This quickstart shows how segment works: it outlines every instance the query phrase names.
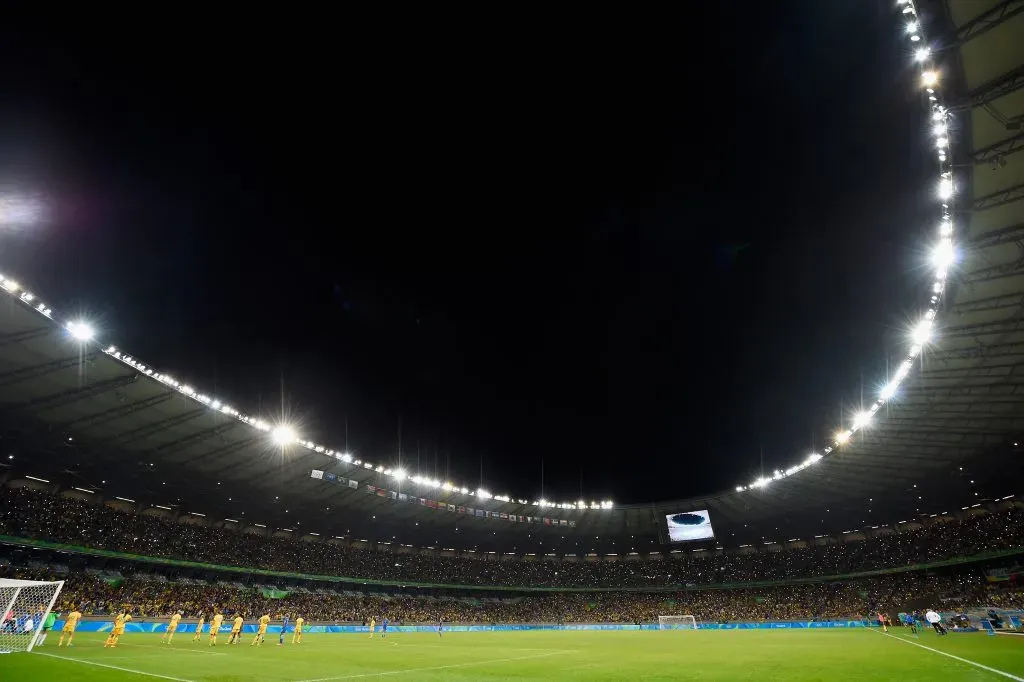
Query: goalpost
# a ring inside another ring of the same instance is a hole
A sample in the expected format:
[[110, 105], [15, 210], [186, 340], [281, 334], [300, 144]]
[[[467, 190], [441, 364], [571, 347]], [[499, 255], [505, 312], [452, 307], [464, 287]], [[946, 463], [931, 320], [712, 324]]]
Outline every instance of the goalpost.
[[52, 582], [8, 579], [0, 579], [0, 653], [27, 652], [37, 645], [45, 620], [51, 611], [64, 584], [64, 580]]
[[698, 625], [696, 618], [692, 615], [682, 615], [674, 616], [658, 615], [659, 625], [659, 629], [663, 630], [672, 629], [681, 629], [698, 630]]

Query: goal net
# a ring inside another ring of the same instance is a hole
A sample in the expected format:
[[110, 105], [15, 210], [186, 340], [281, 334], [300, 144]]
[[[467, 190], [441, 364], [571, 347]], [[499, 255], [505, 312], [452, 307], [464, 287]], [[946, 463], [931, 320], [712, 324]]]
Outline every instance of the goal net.
[[6, 579], [0, 579], [0, 640], [0, 653], [23, 652], [30, 651], [39, 644], [45, 622], [52, 609], [63, 586], [64, 581], [48, 582]]
[[659, 615], [659, 629], [663, 630], [672, 629], [682, 629], [697, 630], [698, 626], [696, 618], [692, 615], [685, 615], [671, 616]]

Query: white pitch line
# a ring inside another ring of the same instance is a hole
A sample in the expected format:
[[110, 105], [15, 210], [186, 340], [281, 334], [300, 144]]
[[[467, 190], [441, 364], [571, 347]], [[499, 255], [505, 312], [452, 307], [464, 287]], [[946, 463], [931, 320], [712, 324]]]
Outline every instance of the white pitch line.
[[886, 633], [878, 633], [904, 643], [908, 644], [939, 654], [1004, 677], [1020, 682], [1024, 682], [1024, 678], [967, 659], [905, 639]]
[[379, 672], [301, 680], [296, 682], [325, 682], [385, 676], [401, 675], [411, 673], [434, 671], [516, 661], [542, 658], [557, 655], [561, 653], [545, 653], [526, 656], [502, 658], [456, 664]]
[[107, 668], [139, 675], [169, 680], [176, 682], [195, 682], [191, 680], [148, 672], [103, 663], [39, 652], [34, 652], [39, 655], [72, 662], [99, 667]]

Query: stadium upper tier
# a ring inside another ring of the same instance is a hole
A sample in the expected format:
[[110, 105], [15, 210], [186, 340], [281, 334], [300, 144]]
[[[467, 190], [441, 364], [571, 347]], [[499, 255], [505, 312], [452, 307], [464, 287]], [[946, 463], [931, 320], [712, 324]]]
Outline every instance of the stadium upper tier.
[[785, 546], [743, 548], [728, 552], [696, 552], [589, 558], [577, 556], [537, 557], [470, 551], [455, 552], [347, 541], [292, 533], [269, 534], [264, 528], [227, 523], [209, 524], [203, 519], [187, 515], [176, 517], [124, 511], [98, 503], [26, 488], [4, 488], [0, 497], [0, 531], [4, 536], [64, 543], [84, 548], [245, 568], [348, 579], [352, 583], [380, 581], [405, 584], [577, 589], [656, 588], [810, 579], [995, 554], [1008, 555], [1024, 552], [1024, 507], [1007, 502], [992, 511], [979, 509], [961, 516], [938, 517], [927, 525], [904, 524], [898, 529], [882, 529], [868, 537], [828, 539]]
[[[881, 389], [853, 414], [836, 417], [836, 441], [820, 453], [794, 453], [793, 465], [731, 490], [702, 497], [609, 508], [598, 499], [568, 508], [536, 505], [541, 500], [498, 498], [482, 491], [408, 475], [387, 454], [365, 462], [310, 441], [314, 434], [295, 434], [266, 415], [242, 418], [240, 411], [109, 347], [78, 320], [63, 318], [8, 277], [0, 282], [0, 392], [0, 420], [9, 453], [25, 455], [7, 462], [15, 475], [33, 475], [107, 495], [147, 500], [186, 511], [213, 513], [214, 494], [245, 500], [249, 516], [272, 528], [313, 527], [318, 533], [385, 540], [407, 530], [451, 547], [457, 537], [483, 547], [488, 536], [501, 536], [494, 549], [533, 547], [572, 535], [576, 542], [637, 539], [647, 546], [660, 542], [665, 514], [708, 508], [720, 542], [747, 544], [856, 530], [1015, 494], [1024, 466], [1015, 444], [1024, 434], [1024, 269], [1024, 135], [1024, 17], [1019, 0], [955, 0], [901, 4], [908, 57], [918, 60], [915, 82], [923, 101], [921, 140], [935, 157], [935, 186], [925, 188], [934, 213], [921, 248], [933, 257], [919, 282], [921, 309], [907, 311], [909, 324], [894, 353], [891, 373], [881, 356], [875, 378]], [[819, 423], [825, 414], [808, 414], [808, 425]], [[401, 495], [435, 504], [400, 502]], [[737, 471], [737, 482], [749, 481], [748, 472]], [[621, 466], [635, 466], [627, 452]], [[687, 456], [715, 457], [707, 451]]]

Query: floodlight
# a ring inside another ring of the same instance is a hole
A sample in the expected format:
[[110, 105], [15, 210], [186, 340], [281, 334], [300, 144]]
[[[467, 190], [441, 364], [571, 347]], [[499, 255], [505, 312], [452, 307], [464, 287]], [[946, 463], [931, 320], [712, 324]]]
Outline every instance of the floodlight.
[[394, 471], [393, 475], [397, 480], [402, 481], [407, 477], [407, 473], [405, 469], [399, 468]]
[[944, 178], [940, 180], [938, 191], [940, 199], [946, 200], [952, 197], [953, 193], [953, 184], [951, 179], [947, 178]]
[[927, 48], [919, 48], [915, 53], [915, 60], [918, 62], [923, 62], [927, 60], [930, 56], [930, 50]]
[[925, 319], [920, 322], [914, 329], [911, 336], [912, 340], [915, 345], [925, 345], [931, 338], [933, 323], [931, 320]]
[[955, 259], [955, 253], [951, 239], [947, 238], [942, 238], [933, 251], [932, 258], [932, 262], [937, 268], [944, 269], [953, 263]]
[[872, 414], [867, 411], [862, 411], [855, 415], [854, 422], [854, 428], [857, 429], [861, 428], [870, 424]]
[[288, 445], [296, 440], [296, 433], [292, 427], [285, 425], [280, 425], [273, 428], [271, 432], [271, 438], [274, 444], [283, 447]]
[[817, 453], [813, 453], [807, 457], [807, 463], [816, 463], [822, 459], [822, 455]]
[[86, 323], [79, 321], [75, 321], [67, 324], [66, 327], [73, 338], [81, 342], [85, 342], [89, 341], [93, 338], [95, 333], [92, 327]]
[[848, 441], [852, 433], [848, 430], [842, 431], [836, 434], [835, 438], [838, 443], [842, 444]]
[[932, 88], [936, 86], [940, 77], [937, 72], [932, 70], [929, 70], [922, 72], [921, 79], [922, 85], [927, 88]]

